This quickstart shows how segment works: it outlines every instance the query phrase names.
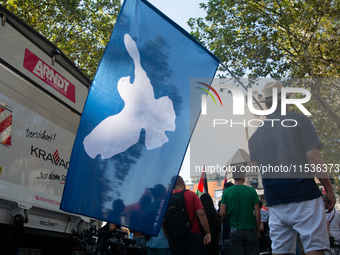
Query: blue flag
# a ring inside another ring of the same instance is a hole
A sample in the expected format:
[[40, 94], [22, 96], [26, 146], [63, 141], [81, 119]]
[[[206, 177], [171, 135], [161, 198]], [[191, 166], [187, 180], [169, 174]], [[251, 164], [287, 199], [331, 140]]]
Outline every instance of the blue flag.
[[[61, 205], [62, 210], [118, 224], [149, 235], [157, 235], [160, 228], [165, 211], [173, 186], [172, 177], [178, 174], [191, 136], [190, 119], [190, 78], [213, 78], [217, 68], [219, 61], [192, 37], [145, 0], [125, 0], [113, 32], [90, 89], [83, 112], [73, 148]], [[201, 109], [197, 109], [196, 120]], [[199, 94], [197, 100], [201, 100]]]

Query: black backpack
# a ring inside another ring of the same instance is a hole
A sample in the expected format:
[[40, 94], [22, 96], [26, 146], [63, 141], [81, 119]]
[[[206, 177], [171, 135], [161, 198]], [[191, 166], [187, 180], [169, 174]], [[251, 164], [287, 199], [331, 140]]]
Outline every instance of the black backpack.
[[166, 232], [171, 238], [176, 239], [181, 237], [188, 231], [192, 228], [192, 223], [195, 217], [195, 215], [191, 221], [190, 219], [185, 205], [185, 201], [184, 194], [187, 190], [183, 190], [183, 191], [172, 194], [169, 201], [167, 209], [165, 213], [164, 219], [164, 223], [163, 225]]

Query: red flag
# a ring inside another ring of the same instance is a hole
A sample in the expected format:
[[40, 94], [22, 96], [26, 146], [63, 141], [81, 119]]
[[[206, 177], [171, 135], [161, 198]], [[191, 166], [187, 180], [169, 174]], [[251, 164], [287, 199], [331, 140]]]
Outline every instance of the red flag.
[[201, 175], [201, 177], [198, 185], [197, 192], [196, 192], [199, 197], [204, 193], [208, 193], [208, 188], [206, 174], [205, 167], [204, 165], [203, 171]]

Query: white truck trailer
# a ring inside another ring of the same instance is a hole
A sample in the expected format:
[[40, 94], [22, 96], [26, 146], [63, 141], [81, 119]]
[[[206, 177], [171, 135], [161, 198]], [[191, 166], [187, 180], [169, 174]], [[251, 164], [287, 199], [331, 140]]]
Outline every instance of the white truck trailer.
[[19, 254], [65, 254], [72, 244], [72, 233], [78, 232], [97, 224], [95, 220], [61, 211], [59, 207], [66, 177], [72, 148], [83, 108], [91, 81], [54, 45], [6, 9], [0, 5], [0, 153], [0, 254], [11, 254], [15, 252]]

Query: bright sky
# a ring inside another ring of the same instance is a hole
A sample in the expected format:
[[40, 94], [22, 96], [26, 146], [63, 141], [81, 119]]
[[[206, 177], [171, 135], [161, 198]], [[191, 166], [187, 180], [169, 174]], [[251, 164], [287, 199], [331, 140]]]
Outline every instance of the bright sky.
[[207, 0], [173, 0], [169, 1], [159, 0], [149, 0], [149, 2], [171, 19], [187, 31], [190, 32], [190, 29], [186, 22], [192, 17], [194, 18], [201, 17], [205, 17], [206, 14], [204, 10], [200, 8], [199, 4], [203, 2], [207, 2]]
[[[208, 0], [174, 0], [170, 1], [158, 0], [147, 0], [164, 14], [187, 31], [190, 32], [190, 29], [187, 23], [190, 18], [205, 17], [206, 13], [203, 9], [200, 8], [200, 3], [206, 3]], [[125, 0], [121, 0], [122, 5]]]

